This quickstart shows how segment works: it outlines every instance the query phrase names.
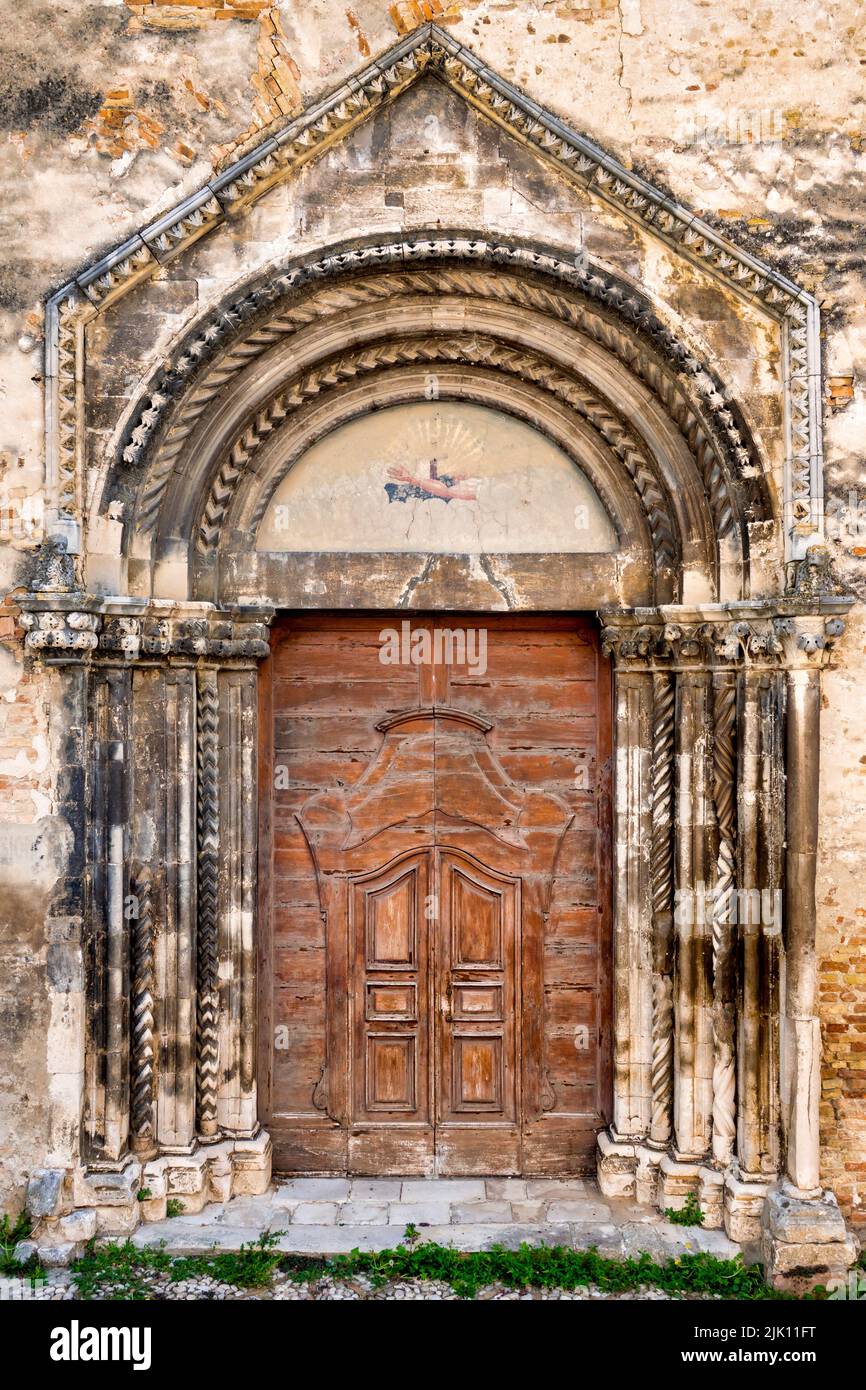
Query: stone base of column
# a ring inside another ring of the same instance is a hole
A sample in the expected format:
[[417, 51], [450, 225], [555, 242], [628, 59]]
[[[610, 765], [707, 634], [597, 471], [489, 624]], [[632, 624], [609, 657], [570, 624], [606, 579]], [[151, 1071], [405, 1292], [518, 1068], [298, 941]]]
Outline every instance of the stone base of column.
[[764, 1179], [741, 1179], [736, 1168], [723, 1170], [701, 1157], [690, 1157], [663, 1149], [642, 1138], [630, 1138], [609, 1130], [598, 1135], [597, 1170], [599, 1186], [604, 1196], [629, 1198], [637, 1203], [654, 1207], [663, 1212], [667, 1209], [682, 1210], [690, 1195], [696, 1199], [702, 1212], [704, 1229], [724, 1229], [730, 1238], [740, 1243], [757, 1242], [761, 1240], [761, 1215], [768, 1191], [776, 1179], [775, 1174]]
[[817, 1197], [807, 1197], [783, 1182], [768, 1193], [762, 1214], [761, 1235], [762, 1254], [767, 1282], [774, 1288], [801, 1293], [816, 1286], [842, 1280], [858, 1258], [858, 1243], [848, 1232], [834, 1195], [827, 1190]]
[[776, 1175], [769, 1175], [765, 1178], [752, 1175], [743, 1176], [729, 1170], [724, 1179], [724, 1224], [727, 1235], [739, 1243], [760, 1242], [762, 1232], [762, 1215], [768, 1193], [777, 1180]]
[[656, 1207], [663, 1212], [668, 1208], [680, 1211], [690, 1195], [695, 1197], [704, 1215], [704, 1229], [720, 1229], [723, 1223], [723, 1191], [724, 1173], [700, 1159], [684, 1160], [642, 1139], [628, 1139], [611, 1131], [600, 1133], [598, 1140], [597, 1170], [600, 1189], [605, 1196], [630, 1198], [640, 1204]]
[[183, 1212], [196, 1213], [212, 1202], [226, 1203], [235, 1195], [261, 1195], [270, 1187], [272, 1151], [270, 1136], [263, 1130], [249, 1138], [222, 1139], [218, 1144], [197, 1146], [191, 1154], [165, 1154], [143, 1164], [131, 1156], [120, 1166], [108, 1170], [80, 1169], [69, 1175], [56, 1170], [31, 1181], [32, 1197], [27, 1206], [36, 1227], [20, 1258], [36, 1253], [46, 1265], [64, 1265], [83, 1255], [86, 1242], [96, 1235], [123, 1236], [131, 1234], [141, 1222], [165, 1219], [169, 1201], [178, 1201]]
[[665, 1154], [661, 1159], [658, 1204], [660, 1210], [682, 1210], [690, 1196], [695, 1198], [703, 1214], [703, 1229], [720, 1229], [723, 1223], [723, 1189], [724, 1173], [701, 1159], [688, 1160]]
[[659, 1165], [665, 1152], [655, 1148], [644, 1140], [619, 1136], [612, 1130], [601, 1132], [598, 1137], [597, 1166], [598, 1183], [602, 1194], [609, 1197], [629, 1197], [641, 1204], [656, 1205], [659, 1185]]

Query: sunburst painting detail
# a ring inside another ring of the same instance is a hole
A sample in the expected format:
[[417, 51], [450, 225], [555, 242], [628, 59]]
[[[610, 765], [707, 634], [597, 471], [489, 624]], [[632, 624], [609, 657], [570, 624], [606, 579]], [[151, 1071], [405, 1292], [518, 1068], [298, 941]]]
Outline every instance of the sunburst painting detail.
[[[481, 465], [484, 455], [484, 444], [477, 432], [451, 409], [438, 407], [427, 410], [413, 421], [404, 439], [395, 442], [384, 456], [389, 480], [384, 487], [390, 502], [406, 502], [436, 498], [447, 503], [456, 501], [477, 502], [476, 486], [478, 479], [465, 470], [474, 463]], [[423, 462], [420, 471], [406, 463], [407, 459], [419, 459]]]
[[274, 496], [257, 534], [258, 550], [307, 552], [314, 536], [316, 550], [476, 554], [568, 552], [608, 553], [616, 549], [616, 534], [604, 506], [584, 473], [566, 453], [535, 428], [503, 412], [464, 402], [427, 401], [385, 408], [354, 419], [315, 444], [290, 467]]

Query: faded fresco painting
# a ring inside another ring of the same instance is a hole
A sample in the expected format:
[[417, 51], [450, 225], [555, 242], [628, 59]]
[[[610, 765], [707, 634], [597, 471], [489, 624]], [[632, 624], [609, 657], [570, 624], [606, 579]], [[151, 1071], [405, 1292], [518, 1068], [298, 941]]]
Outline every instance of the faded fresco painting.
[[435, 401], [395, 406], [360, 418], [336, 430], [300, 458], [276, 492], [258, 533], [257, 549], [275, 551], [304, 551], [313, 547], [335, 551], [423, 551], [445, 553], [611, 552], [616, 549], [616, 533], [595, 490], [569, 457], [541, 433], [521, 421], [486, 407], [460, 402]]

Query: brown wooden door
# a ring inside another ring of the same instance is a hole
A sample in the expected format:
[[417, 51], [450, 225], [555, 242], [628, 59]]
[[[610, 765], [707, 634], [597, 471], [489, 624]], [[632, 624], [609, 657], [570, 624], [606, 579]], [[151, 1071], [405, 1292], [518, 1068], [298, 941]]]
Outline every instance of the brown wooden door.
[[[567, 1172], [591, 1163], [596, 1130], [606, 1121], [609, 1066], [607, 811], [605, 785], [609, 748], [608, 686], [592, 629], [573, 619], [460, 619], [459, 626], [486, 629], [486, 662], [383, 666], [381, 632], [404, 621], [346, 617], [291, 622], [279, 636], [263, 693], [263, 779], [269, 783], [263, 820], [262, 910], [272, 924], [262, 969], [262, 1065], [265, 1108], [278, 1170], [376, 1173]], [[412, 630], [442, 627], [443, 619], [412, 618]]]

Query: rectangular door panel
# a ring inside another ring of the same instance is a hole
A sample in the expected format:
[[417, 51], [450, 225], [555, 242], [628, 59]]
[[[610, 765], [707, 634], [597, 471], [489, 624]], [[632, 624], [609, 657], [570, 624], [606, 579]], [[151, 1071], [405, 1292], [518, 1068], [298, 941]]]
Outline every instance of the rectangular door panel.
[[[435, 1011], [437, 1034], [436, 1062], [438, 1127], [437, 1151], [445, 1144], [452, 1164], [457, 1162], [461, 1146], [480, 1153], [473, 1131], [478, 1123], [499, 1127], [491, 1130], [489, 1156], [495, 1165], [502, 1141], [512, 1148], [508, 1130], [517, 1124], [519, 1079], [516, 1018], [518, 1000], [520, 883], [490, 871], [470, 857], [446, 848], [438, 851], [440, 917], [436, 936], [438, 1001]], [[442, 1132], [455, 1125], [446, 1142]]]
[[429, 1120], [428, 1051], [429, 973], [428, 933], [425, 912], [430, 886], [430, 854], [420, 851], [379, 872], [349, 881], [349, 939], [354, 943], [351, 987], [353, 1050], [353, 1124], [362, 1124], [369, 1119], [384, 1120], [387, 1116], [424, 1123]]

